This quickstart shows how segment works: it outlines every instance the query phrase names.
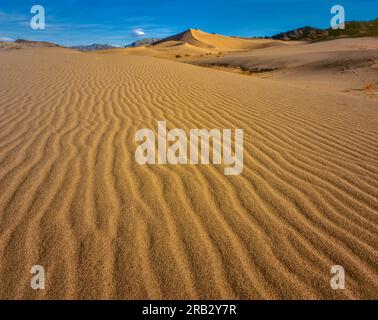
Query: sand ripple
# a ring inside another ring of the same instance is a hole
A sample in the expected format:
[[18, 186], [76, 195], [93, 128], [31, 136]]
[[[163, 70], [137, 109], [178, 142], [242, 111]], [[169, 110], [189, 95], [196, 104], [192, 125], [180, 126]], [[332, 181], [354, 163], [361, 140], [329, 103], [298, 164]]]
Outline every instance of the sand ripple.
[[[378, 110], [371, 100], [312, 90], [299, 90], [289, 85], [147, 57], [87, 54], [49, 48], [0, 53], [0, 266], [1, 298], [117, 298], [130, 299], [159, 298], [240, 298], [244, 299], [277, 298], [378, 298]], [[169, 128], [243, 128], [245, 137], [244, 170], [241, 176], [225, 177], [220, 166], [140, 166], [134, 161], [135, 133], [141, 128], [156, 128], [156, 120], [167, 120]], [[347, 273], [347, 291], [332, 291], [329, 285], [330, 265], [343, 264]], [[30, 287], [30, 267], [35, 264], [44, 265], [47, 274], [46, 291], [34, 292]]]

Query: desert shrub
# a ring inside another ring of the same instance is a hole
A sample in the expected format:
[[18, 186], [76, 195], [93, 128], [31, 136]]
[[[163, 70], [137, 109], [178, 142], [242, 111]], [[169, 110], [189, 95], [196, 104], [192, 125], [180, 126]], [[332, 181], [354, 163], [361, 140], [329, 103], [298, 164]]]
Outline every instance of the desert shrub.
[[375, 87], [374, 84], [370, 83], [366, 84], [363, 88], [363, 91], [366, 92], [370, 92], [374, 91]]

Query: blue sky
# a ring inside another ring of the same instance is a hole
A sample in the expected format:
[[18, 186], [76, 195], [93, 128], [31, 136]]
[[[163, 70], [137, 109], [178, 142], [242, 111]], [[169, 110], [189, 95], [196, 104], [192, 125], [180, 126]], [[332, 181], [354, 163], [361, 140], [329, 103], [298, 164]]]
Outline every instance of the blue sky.
[[[186, 1], [172, 0], [71, 0], [0, 0], [0, 38], [8, 38], [12, 39], [23, 38], [32, 40], [49, 41], [65, 45], [100, 43], [106, 43], [116, 45], [124, 45], [143, 37], [165, 37], [185, 30], [189, 28], [197, 28], [209, 32], [214, 32], [227, 35], [250, 36], [260, 36], [271, 35], [299, 27], [309, 25], [317, 27], [329, 27], [330, 16], [330, 8], [336, 4], [344, 5], [346, 12], [346, 20], [370, 20], [378, 17], [378, 0], [347, 0], [343, 1], [329, 0], [193, 0]], [[36, 4], [43, 5], [46, 11], [46, 30], [34, 30], [30, 28], [31, 7]]]

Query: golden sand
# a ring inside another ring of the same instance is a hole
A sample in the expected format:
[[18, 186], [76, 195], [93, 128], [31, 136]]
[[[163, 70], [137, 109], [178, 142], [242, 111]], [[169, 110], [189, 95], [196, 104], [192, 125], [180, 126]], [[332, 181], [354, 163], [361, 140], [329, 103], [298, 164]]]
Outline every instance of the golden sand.
[[[117, 50], [112, 54], [86, 54], [59, 48], [32, 48], [0, 52], [0, 298], [46, 298], [189, 299], [207, 299], [378, 298], [378, 111], [376, 100], [317, 88], [297, 88], [284, 81], [271, 81], [145, 56], [126, 55]], [[170, 165], [140, 166], [135, 161], [135, 133], [142, 128], [155, 128], [157, 120], [166, 120], [170, 128], [244, 128], [244, 171], [240, 176], [226, 177], [220, 165], [174, 166]], [[46, 273], [46, 290], [35, 291], [30, 288], [30, 268], [37, 264], [44, 266]], [[346, 271], [346, 290], [332, 290], [330, 286], [330, 269], [332, 265], [343, 265]]]

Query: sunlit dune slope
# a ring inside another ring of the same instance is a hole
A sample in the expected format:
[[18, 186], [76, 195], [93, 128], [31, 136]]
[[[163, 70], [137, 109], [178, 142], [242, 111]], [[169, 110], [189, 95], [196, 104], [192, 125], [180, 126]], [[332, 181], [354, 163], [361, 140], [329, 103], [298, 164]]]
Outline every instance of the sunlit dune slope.
[[163, 39], [159, 41], [155, 42], [153, 46], [166, 46], [168, 41], [172, 45], [179, 43], [186, 43], [193, 46], [201, 48], [223, 50], [241, 50], [252, 49], [275, 45], [283, 44], [284, 42], [276, 40], [264, 39], [245, 39], [225, 36], [217, 34], [210, 34], [197, 29], [189, 29], [189, 30], [173, 36]]

